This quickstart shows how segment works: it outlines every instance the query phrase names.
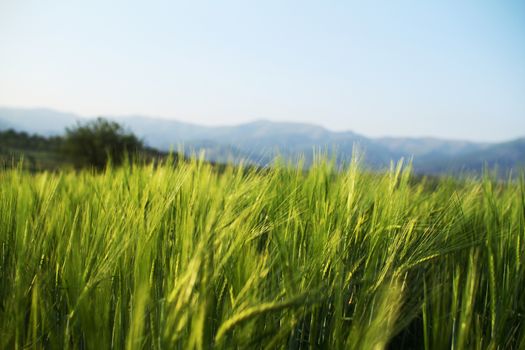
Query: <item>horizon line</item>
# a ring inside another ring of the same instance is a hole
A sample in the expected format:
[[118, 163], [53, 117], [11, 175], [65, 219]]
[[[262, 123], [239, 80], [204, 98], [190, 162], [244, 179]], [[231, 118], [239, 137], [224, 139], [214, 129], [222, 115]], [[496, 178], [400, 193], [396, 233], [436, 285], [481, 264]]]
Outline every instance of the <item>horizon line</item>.
[[155, 121], [172, 122], [207, 128], [227, 128], [238, 127], [257, 123], [284, 124], [308, 126], [318, 128], [328, 132], [337, 134], [352, 133], [356, 135], [365, 137], [372, 140], [389, 139], [424, 140], [430, 140], [454, 142], [463, 142], [483, 144], [496, 144], [510, 142], [525, 138], [525, 134], [520, 136], [497, 140], [485, 140], [464, 138], [444, 137], [432, 135], [407, 136], [405, 135], [389, 135], [371, 136], [367, 134], [350, 129], [337, 130], [329, 127], [311, 122], [305, 122], [289, 120], [273, 120], [270, 118], [254, 118], [249, 121], [234, 123], [213, 123], [209, 124], [203, 123], [197, 123], [177, 118], [157, 115], [149, 115], [146, 113], [133, 113], [112, 115], [108, 114], [88, 115], [71, 111], [62, 110], [57, 108], [37, 106], [33, 107], [23, 106], [14, 106], [0, 105], [0, 109], [4, 109], [30, 111], [44, 111], [77, 117], [85, 120], [100, 118], [113, 119], [117, 121], [120, 119], [140, 118]]

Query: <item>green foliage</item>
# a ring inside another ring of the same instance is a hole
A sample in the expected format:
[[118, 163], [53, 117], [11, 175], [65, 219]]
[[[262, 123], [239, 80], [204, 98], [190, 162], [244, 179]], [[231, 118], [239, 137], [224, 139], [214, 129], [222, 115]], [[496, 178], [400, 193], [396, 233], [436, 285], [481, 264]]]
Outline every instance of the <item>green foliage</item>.
[[[74, 128], [70, 131], [75, 134], [67, 143], [62, 136], [54, 136], [46, 137], [38, 135], [30, 135], [24, 132], [19, 132], [12, 130], [0, 131], [0, 168], [5, 169], [21, 163], [23, 168], [33, 172], [40, 171], [56, 171], [70, 169], [74, 166], [78, 168], [89, 167], [103, 168], [110, 159], [115, 166], [121, 164], [126, 153], [131, 156], [136, 162], [147, 163], [156, 162], [166, 158], [169, 154], [149, 147], [143, 147], [142, 143], [133, 135], [125, 132], [118, 124], [101, 120], [84, 126], [83, 132], [87, 126], [87, 132], [83, 134], [83, 138], [79, 137], [80, 131]], [[97, 126], [104, 124], [110, 128], [109, 136], [103, 136], [101, 132], [97, 132]], [[97, 160], [90, 161], [87, 157], [88, 150], [92, 150], [94, 144], [97, 148], [90, 153], [98, 156]], [[178, 154], [173, 154], [172, 158], [177, 158]]]
[[125, 131], [123, 127], [115, 122], [106, 120], [102, 118], [95, 119], [97, 120], [87, 122], [83, 124], [79, 124], [75, 127], [66, 129], [63, 149], [66, 155], [71, 158], [76, 165], [80, 167], [85, 166], [91, 166], [102, 170], [110, 160], [115, 165], [121, 164], [124, 159], [126, 154], [134, 153], [143, 149], [143, 143], [133, 134]]
[[0, 131], [0, 147], [10, 149], [36, 149], [48, 151], [57, 151], [60, 149], [62, 140], [60, 137], [51, 137], [47, 138], [42, 136], [36, 135], [30, 135], [25, 132], [18, 132], [14, 130], [10, 129], [11, 130]]
[[63, 139], [59, 136], [45, 137], [37, 135], [31, 135], [25, 132], [18, 132], [14, 130], [0, 131], [0, 168], [6, 168], [23, 161], [24, 168], [32, 171], [56, 169], [65, 166], [68, 160], [61, 156], [62, 143]]
[[227, 167], [220, 169], [199, 160], [144, 166], [130, 164], [96, 173], [90, 171], [30, 174], [18, 169], [0, 172], [0, 348], [101, 349], [344, 349], [422, 348], [431, 349], [520, 349], [525, 345], [525, 245], [525, 178], [520, 182], [495, 182], [487, 175], [483, 181], [443, 179], [429, 186], [424, 180], [413, 181], [410, 166], [394, 165], [383, 175], [365, 173], [355, 161], [344, 172], [321, 158], [308, 170], [281, 164], [264, 171]]

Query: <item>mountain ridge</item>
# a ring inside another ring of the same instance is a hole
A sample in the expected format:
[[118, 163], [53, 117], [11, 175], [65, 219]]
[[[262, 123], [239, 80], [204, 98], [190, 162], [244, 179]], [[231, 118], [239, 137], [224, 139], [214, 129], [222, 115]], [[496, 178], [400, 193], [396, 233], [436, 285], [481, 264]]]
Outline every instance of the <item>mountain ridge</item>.
[[[107, 117], [119, 122], [142, 138], [150, 146], [163, 150], [178, 149], [182, 144], [184, 152], [189, 153], [205, 150], [209, 160], [215, 161], [242, 160], [261, 165], [267, 165], [278, 155], [294, 160], [304, 155], [307, 164], [311, 163], [313, 150], [324, 150], [329, 156], [336, 155], [337, 161], [343, 163], [349, 161], [356, 145], [365, 152], [366, 164], [374, 168], [383, 168], [388, 166], [391, 160], [397, 160], [401, 158], [413, 158], [414, 171], [433, 174], [449, 172], [458, 172], [464, 169], [480, 173], [484, 163], [495, 166], [502, 164], [504, 170], [525, 165], [525, 138], [496, 143], [445, 139], [434, 137], [386, 137], [372, 138], [350, 131], [333, 131], [321, 126], [307, 123], [277, 122], [261, 119], [237, 125], [219, 126], [206, 126], [174, 120], [135, 115]], [[65, 128], [89, 119], [72, 113], [61, 112], [46, 108], [26, 109], [0, 107], [0, 129], [13, 128], [17, 130], [49, 136], [63, 133]]]

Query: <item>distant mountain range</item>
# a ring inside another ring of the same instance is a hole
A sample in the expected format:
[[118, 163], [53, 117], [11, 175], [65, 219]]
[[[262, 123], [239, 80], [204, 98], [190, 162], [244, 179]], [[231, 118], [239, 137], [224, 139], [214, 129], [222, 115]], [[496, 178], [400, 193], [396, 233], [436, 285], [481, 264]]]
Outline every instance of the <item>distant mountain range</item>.
[[[389, 166], [391, 160], [397, 161], [401, 158], [413, 158], [414, 170], [420, 173], [438, 174], [443, 173], [474, 172], [479, 173], [485, 164], [492, 168], [497, 167], [502, 174], [525, 166], [525, 138], [502, 143], [481, 143], [431, 138], [399, 138], [393, 137], [371, 138], [348, 131], [344, 132], [334, 132], [319, 126], [309, 124], [272, 122], [264, 120], [233, 126], [210, 127], [170, 120], [136, 116], [127, 117], [108, 117], [123, 124], [145, 141], [149, 146], [164, 150], [184, 148], [185, 153], [205, 151], [207, 159], [220, 162], [243, 160], [254, 164], [267, 165], [279, 154], [286, 159], [296, 160], [303, 155], [306, 164], [311, 162], [315, 150], [320, 150], [337, 157], [338, 162], [348, 162], [356, 145], [365, 154], [365, 163], [375, 169]], [[73, 114], [46, 109], [24, 109], [0, 108], [0, 129], [12, 128], [16, 130], [45, 135], [62, 134], [66, 128], [86, 119]]]

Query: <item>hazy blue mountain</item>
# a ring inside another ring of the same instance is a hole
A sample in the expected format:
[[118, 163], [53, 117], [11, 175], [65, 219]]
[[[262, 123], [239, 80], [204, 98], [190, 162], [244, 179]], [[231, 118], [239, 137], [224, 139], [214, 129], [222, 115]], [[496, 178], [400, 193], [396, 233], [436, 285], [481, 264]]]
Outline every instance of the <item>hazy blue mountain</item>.
[[486, 147], [482, 150], [473, 151], [459, 156], [447, 158], [444, 157], [438, 160], [433, 161], [423, 158], [415, 164], [418, 172], [425, 173], [480, 173], [486, 166], [490, 169], [497, 169], [501, 175], [505, 176], [509, 169], [525, 169], [525, 137], [512, 141], [501, 143]]
[[83, 120], [83, 118], [73, 114], [60, 112], [49, 109], [26, 109], [4, 108], [0, 108], [0, 128], [13, 128], [21, 131], [25, 131], [31, 133], [35, 133], [47, 136], [52, 135], [62, 134], [67, 126], [72, 126], [79, 120]]
[[[167, 120], [151, 119], [140, 117], [130, 117], [118, 119], [145, 140], [149, 145], [162, 149], [168, 149], [172, 146], [183, 143], [186, 149], [206, 149], [209, 157], [213, 160], [217, 160], [220, 153], [221, 158], [242, 155], [243, 159], [260, 164], [266, 164], [278, 154], [288, 159], [294, 159], [302, 155], [306, 158], [306, 163], [310, 161], [314, 150], [326, 151], [330, 155], [336, 153], [341, 161], [351, 159], [353, 145], [357, 145], [366, 152], [369, 164], [376, 166], [382, 166], [389, 163], [390, 159], [397, 156], [397, 154], [363, 136], [350, 132], [333, 132], [321, 127], [313, 125], [296, 123], [278, 123], [262, 120], [235, 126], [207, 127]], [[209, 145], [212, 144], [231, 151], [231, 153], [221, 153]]]
[[[242, 160], [256, 164], [265, 165], [271, 162], [277, 154], [293, 161], [303, 155], [307, 164], [311, 161], [314, 150], [325, 152], [330, 156], [335, 154], [339, 163], [349, 161], [356, 145], [365, 155], [366, 163], [375, 168], [387, 167], [391, 160], [414, 157], [414, 169], [419, 172], [434, 173], [469, 171], [479, 171], [485, 163], [490, 166], [497, 165], [503, 170], [523, 165], [525, 154], [524, 139], [499, 144], [479, 143], [431, 138], [370, 138], [351, 132], [336, 132], [311, 124], [273, 122], [264, 120], [233, 126], [212, 127], [164, 119], [141, 116], [110, 117], [118, 121], [142, 138], [148, 145], [163, 150], [179, 150], [182, 146], [186, 153], [205, 151], [207, 159], [220, 162]], [[0, 129], [13, 128], [43, 135], [54, 135], [63, 133], [65, 128], [86, 119], [73, 114], [63, 113], [47, 109], [26, 109], [0, 108]]]
[[375, 139], [378, 143], [386, 147], [391, 151], [414, 155], [414, 157], [431, 155], [433, 154], [443, 156], [455, 156], [483, 150], [492, 145], [489, 143], [480, 143], [458, 140], [448, 140], [428, 137], [422, 138], [404, 138], [385, 137], [381, 138]]
[[4, 130], [7, 129], [12, 128], [12, 126], [8, 121], [0, 120], [0, 130]]

